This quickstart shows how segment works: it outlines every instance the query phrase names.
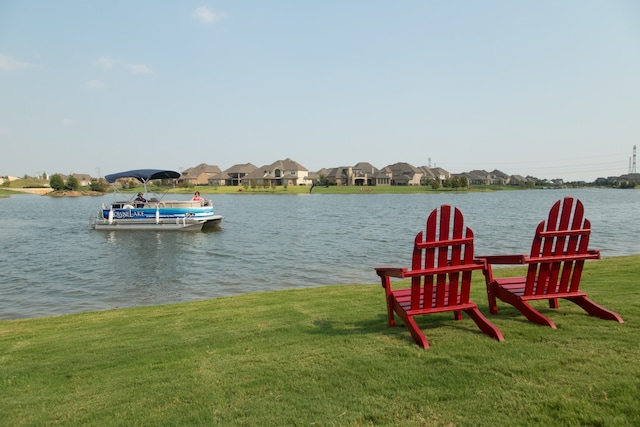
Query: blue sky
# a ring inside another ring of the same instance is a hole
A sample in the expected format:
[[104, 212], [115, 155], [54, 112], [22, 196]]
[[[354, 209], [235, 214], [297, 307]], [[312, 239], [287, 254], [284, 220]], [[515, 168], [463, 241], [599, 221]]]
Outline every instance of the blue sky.
[[0, 175], [32, 175], [44, 172], [106, 174], [134, 168], [164, 168], [180, 170], [202, 163], [215, 164], [223, 170], [235, 164], [249, 162], [259, 166], [289, 157], [310, 170], [368, 162], [379, 168], [395, 162], [439, 166], [454, 173], [477, 169], [499, 169], [507, 173], [573, 180], [628, 173], [633, 147], [640, 139], [640, 1], [565, 0], [340, 1], [111, 1], [107, 2], [0, 0]]

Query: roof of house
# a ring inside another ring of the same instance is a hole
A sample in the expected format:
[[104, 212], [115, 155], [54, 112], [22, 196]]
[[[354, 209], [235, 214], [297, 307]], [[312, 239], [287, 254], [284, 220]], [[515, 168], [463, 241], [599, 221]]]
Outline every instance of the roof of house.
[[419, 169], [421, 170], [425, 177], [431, 178], [434, 179], [436, 178], [436, 174], [430, 168], [426, 166], [420, 166]]
[[348, 166], [345, 166], [341, 167], [333, 168], [325, 175], [328, 177], [332, 177], [345, 179], [348, 177], [346, 172], [349, 168]]
[[182, 179], [193, 179], [198, 178], [201, 174], [205, 173], [212, 176], [221, 172], [221, 170], [218, 166], [214, 165], [210, 165], [203, 163], [199, 165], [185, 170], [184, 170], [182, 174]]
[[420, 170], [414, 166], [408, 163], [404, 162], [397, 162], [397, 163], [390, 165], [389, 165], [385, 168], [387, 168], [395, 173], [404, 173], [402, 174], [415, 173], [420, 172]]
[[332, 169], [330, 168], [323, 168], [314, 173], [315, 174], [319, 176], [322, 175], [326, 176], [330, 173]]
[[92, 178], [90, 174], [84, 174], [72, 173], [71, 175], [75, 177], [76, 179], [86, 181], [90, 181]]
[[283, 160], [278, 160], [271, 164], [272, 165], [265, 166], [266, 170], [270, 170], [279, 169], [287, 171], [304, 171], [308, 172], [308, 170], [290, 158], [287, 158]]
[[371, 173], [371, 174], [375, 173], [378, 169], [374, 167], [374, 166], [367, 162], [359, 162], [352, 168], [355, 169], [360, 170], [366, 173]]
[[254, 165], [250, 163], [247, 163], [243, 164], [237, 164], [232, 166], [224, 171], [223, 173], [230, 174], [239, 174], [243, 173], [246, 174], [251, 172], [257, 169], [258, 168]]
[[505, 179], [509, 178], [509, 175], [497, 169], [495, 169], [490, 173], [493, 175], [499, 178]]

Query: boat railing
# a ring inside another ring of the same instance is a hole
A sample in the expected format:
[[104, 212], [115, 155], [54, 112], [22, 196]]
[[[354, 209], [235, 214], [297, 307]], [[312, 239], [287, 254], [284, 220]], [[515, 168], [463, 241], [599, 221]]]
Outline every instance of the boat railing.
[[[111, 208], [116, 209], [147, 208], [153, 207], [166, 208], [179, 208], [202, 207], [212, 206], [212, 201], [205, 199], [197, 201], [189, 200], [172, 200], [164, 201], [156, 199], [151, 199], [144, 203], [138, 203], [134, 201], [116, 201], [111, 203]], [[105, 209], [104, 205], [102, 209]]]
[[199, 207], [206, 206], [210, 206], [210, 200], [194, 201], [189, 200], [181, 201], [171, 200], [173, 201], [167, 201], [161, 202], [167, 207], [178, 208]]

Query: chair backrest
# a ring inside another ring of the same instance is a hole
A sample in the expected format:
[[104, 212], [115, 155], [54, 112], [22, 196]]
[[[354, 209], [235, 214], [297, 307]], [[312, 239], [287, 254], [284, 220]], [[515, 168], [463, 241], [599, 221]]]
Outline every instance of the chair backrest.
[[588, 246], [591, 229], [591, 225], [588, 219], [584, 218], [584, 206], [580, 200], [570, 197], [566, 197], [562, 200], [558, 200], [552, 207], [547, 220], [541, 222], [538, 226], [534, 237], [529, 260], [530, 264], [528, 270], [525, 291], [525, 296], [540, 295], [550, 295], [569, 292], [578, 292], [584, 260], [591, 258], [597, 258], [597, 256], [589, 256]]
[[[416, 274], [412, 279], [411, 304], [412, 309], [444, 308], [468, 303], [472, 270], [482, 268], [474, 259], [473, 232], [470, 228], [464, 226], [464, 220], [461, 211], [448, 205], [443, 205], [438, 209], [434, 209], [429, 216], [426, 223], [426, 230], [418, 233], [415, 238], [412, 262], [412, 273]], [[433, 294], [435, 286], [435, 298], [429, 297]]]

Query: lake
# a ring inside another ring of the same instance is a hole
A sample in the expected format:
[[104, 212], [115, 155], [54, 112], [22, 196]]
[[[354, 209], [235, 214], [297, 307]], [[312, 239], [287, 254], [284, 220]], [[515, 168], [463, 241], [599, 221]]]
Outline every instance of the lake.
[[12, 319], [205, 299], [249, 292], [339, 284], [378, 283], [373, 267], [382, 265], [409, 266], [414, 235], [423, 228], [429, 211], [444, 203], [459, 207], [476, 235], [476, 254], [528, 253], [536, 224], [545, 219], [553, 202], [566, 196], [578, 197], [585, 205], [586, 215], [592, 222], [591, 248], [601, 250], [603, 257], [640, 253], [639, 191], [604, 189], [509, 191], [478, 193], [398, 194], [376, 194], [371, 194], [339, 195], [207, 194], [206, 198], [213, 198], [217, 213], [225, 217], [220, 230], [201, 232], [97, 231], [89, 229], [89, 216], [114, 196], [65, 198], [30, 195], [15, 195], [0, 199], [0, 319]]

